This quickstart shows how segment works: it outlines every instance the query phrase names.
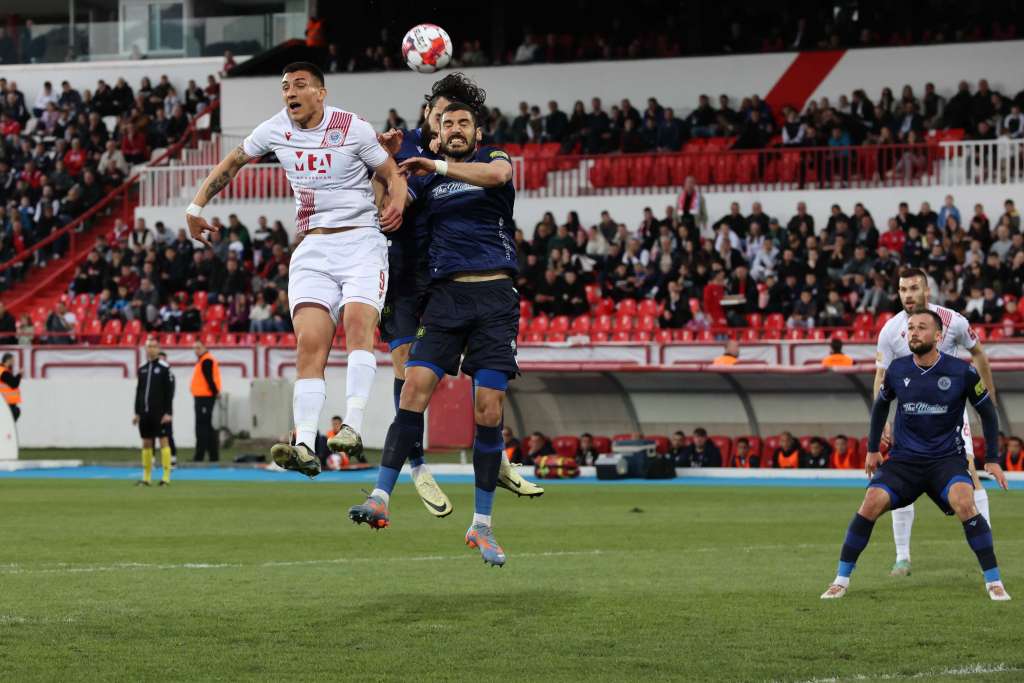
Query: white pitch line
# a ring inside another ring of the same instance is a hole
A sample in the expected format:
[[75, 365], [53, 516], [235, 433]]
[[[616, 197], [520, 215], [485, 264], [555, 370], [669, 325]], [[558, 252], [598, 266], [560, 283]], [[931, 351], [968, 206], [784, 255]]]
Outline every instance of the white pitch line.
[[[247, 568], [268, 568], [302, 566], [317, 566], [389, 562], [436, 562], [468, 560], [476, 558], [476, 554], [467, 553], [460, 555], [447, 555], [396, 557], [358, 557], [315, 560], [271, 561], [248, 565], [240, 563], [191, 563], [169, 564], [128, 562], [105, 565], [88, 565], [76, 566], [63, 564], [49, 567], [30, 567], [14, 564], [0, 565], [0, 575], [9, 574], [62, 574], [151, 570], [213, 570]], [[533, 553], [518, 553], [511, 557], [528, 559], [535, 558], [607, 555], [610, 551], [594, 550], [586, 551], [552, 551]]]
[[843, 677], [831, 677], [810, 679], [799, 683], [839, 683], [863, 681], [890, 680], [911, 680], [945, 676], [950, 677], [962, 677], [987, 674], [1000, 673], [1020, 672], [1024, 669], [1007, 665], [1003, 663], [996, 664], [975, 664], [963, 667], [958, 667], [939, 670], [925, 671], [908, 674], [861, 674]]

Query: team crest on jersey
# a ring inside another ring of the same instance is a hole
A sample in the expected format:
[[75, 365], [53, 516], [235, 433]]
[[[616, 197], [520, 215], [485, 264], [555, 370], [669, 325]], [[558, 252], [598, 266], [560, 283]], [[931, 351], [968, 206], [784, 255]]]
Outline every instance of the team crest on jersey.
[[939, 389], [944, 391], [949, 389], [951, 385], [951, 381], [949, 377], [939, 377], [937, 384]]
[[327, 136], [327, 141], [328, 145], [333, 146], [337, 146], [341, 144], [343, 137], [341, 130], [334, 129], [328, 131]]

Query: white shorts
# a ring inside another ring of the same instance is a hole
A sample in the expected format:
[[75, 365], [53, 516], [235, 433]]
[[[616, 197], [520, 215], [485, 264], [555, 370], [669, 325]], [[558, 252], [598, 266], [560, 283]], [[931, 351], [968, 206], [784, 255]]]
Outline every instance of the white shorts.
[[974, 450], [973, 439], [969, 422], [969, 416], [966, 407], [965, 408], [963, 418], [962, 438], [963, 438], [966, 453], [969, 460], [973, 460], [975, 456]]
[[293, 317], [298, 304], [313, 303], [326, 307], [336, 325], [339, 320], [341, 307], [350, 302], [359, 302], [375, 307], [379, 314], [383, 307], [388, 284], [388, 250], [386, 237], [377, 228], [360, 228], [338, 233], [306, 235], [292, 255], [289, 267], [288, 294], [290, 309]]

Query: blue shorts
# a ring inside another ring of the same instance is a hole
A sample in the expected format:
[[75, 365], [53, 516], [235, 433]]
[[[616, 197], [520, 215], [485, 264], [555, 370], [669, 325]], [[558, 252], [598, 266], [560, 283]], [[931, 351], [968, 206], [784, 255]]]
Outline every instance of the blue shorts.
[[426, 302], [427, 291], [430, 283], [429, 267], [425, 257], [413, 260], [397, 258], [390, 262], [389, 286], [382, 311], [379, 325], [382, 341], [388, 343], [391, 350], [403, 345], [414, 342]]
[[927, 494], [946, 515], [954, 514], [948, 502], [948, 493], [951, 486], [959, 481], [973, 486], [973, 481], [970, 475], [965, 457], [960, 455], [930, 459], [917, 459], [891, 458], [881, 465], [868, 485], [885, 490], [890, 495], [892, 509], [902, 508], [911, 504], [923, 494]]
[[425, 366], [440, 374], [458, 375], [459, 370], [472, 377], [479, 370], [489, 370], [503, 373], [510, 379], [519, 374], [516, 358], [516, 341], [519, 323], [519, 295], [511, 278], [474, 283], [445, 280], [434, 282], [429, 288], [427, 302], [416, 341], [411, 349], [409, 366]]

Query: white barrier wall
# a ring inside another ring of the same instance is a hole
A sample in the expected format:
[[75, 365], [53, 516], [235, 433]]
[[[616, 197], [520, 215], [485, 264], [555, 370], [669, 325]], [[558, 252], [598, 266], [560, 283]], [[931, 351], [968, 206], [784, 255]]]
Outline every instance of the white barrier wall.
[[[545, 112], [548, 100], [555, 99], [566, 112], [577, 98], [589, 104], [591, 96], [601, 97], [606, 108], [626, 97], [641, 111], [648, 97], [656, 96], [663, 105], [674, 107], [680, 116], [695, 106], [700, 93], [716, 97], [723, 92], [736, 99], [756, 93], [765, 96], [797, 56], [795, 52], [766, 54], [631, 61], [609, 61], [568, 64], [472, 68], [464, 71], [487, 90], [489, 105], [499, 107], [506, 115], [515, 116], [520, 101], [540, 105]], [[940, 95], [953, 95], [958, 81], [966, 78], [974, 88], [978, 79], [987, 78], [994, 89], [1013, 95], [1024, 86], [1019, 64], [1024, 49], [1024, 40], [901, 48], [873, 48], [847, 51], [813, 94], [833, 98], [863, 87], [874, 100], [886, 84], [896, 92], [909, 82], [920, 96], [927, 81], [934, 82]], [[418, 119], [423, 95], [438, 76], [403, 71], [389, 74], [373, 73], [328, 75], [329, 103], [357, 112], [379, 129], [393, 107], [413, 126]], [[227, 79], [223, 85], [224, 102], [222, 124], [225, 131], [247, 132], [282, 108], [277, 76]]]
[[[15, 81], [25, 96], [27, 104], [31, 107], [46, 81], [51, 81], [56, 94], [60, 95], [60, 82], [67, 80], [80, 92], [85, 89], [95, 91], [97, 80], [102, 79], [113, 87], [117, 79], [123, 77], [133, 90], [137, 90], [142, 77], [148, 76], [154, 86], [165, 73], [182, 98], [188, 80], [194, 80], [201, 88], [205, 88], [208, 75], [217, 75], [223, 64], [223, 57], [207, 57], [205, 58], [124, 60], [36, 64], [0, 65], [0, 76]], [[240, 62], [248, 57], [235, 57]]]

